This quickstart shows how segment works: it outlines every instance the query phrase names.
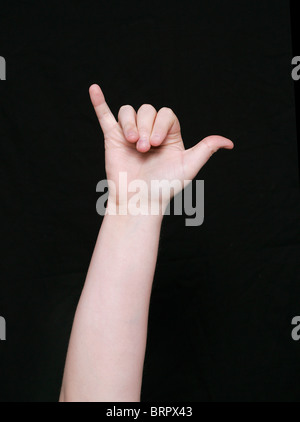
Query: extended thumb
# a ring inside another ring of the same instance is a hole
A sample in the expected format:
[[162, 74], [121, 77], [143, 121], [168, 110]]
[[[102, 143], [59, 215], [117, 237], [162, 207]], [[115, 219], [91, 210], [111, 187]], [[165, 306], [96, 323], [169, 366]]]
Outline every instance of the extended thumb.
[[213, 135], [205, 138], [193, 147], [189, 149], [184, 152], [184, 174], [187, 179], [192, 180], [197, 174], [204, 165], [215, 152], [220, 148], [231, 149], [235, 146], [232, 141], [224, 137], [216, 135]]

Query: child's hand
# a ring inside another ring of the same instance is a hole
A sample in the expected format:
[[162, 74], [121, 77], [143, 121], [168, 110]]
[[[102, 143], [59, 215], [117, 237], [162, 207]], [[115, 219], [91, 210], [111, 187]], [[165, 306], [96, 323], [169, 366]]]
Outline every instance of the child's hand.
[[[164, 107], [157, 112], [153, 106], [145, 104], [140, 107], [137, 113], [130, 105], [122, 106], [118, 112], [118, 123], [106, 103], [102, 90], [98, 85], [91, 85], [89, 93], [104, 135], [105, 145], [105, 159], [107, 178], [114, 183], [118, 192], [112, 196], [110, 192], [109, 199], [119, 205], [118, 191], [119, 187], [119, 172], [127, 172], [127, 184], [135, 180], [143, 180], [150, 187], [151, 180], [166, 180], [170, 181], [180, 180], [183, 188], [185, 180], [192, 180], [214, 152], [220, 148], [233, 149], [233, 144], [229, 139], [219, 136], [209, 136], [190, 149], [185, 150], [181, 134], [179, 121], [171, 109]], [[159, 200], [160, 205], [166, 206], [172, 195], [162, 196], [154, 200]]]

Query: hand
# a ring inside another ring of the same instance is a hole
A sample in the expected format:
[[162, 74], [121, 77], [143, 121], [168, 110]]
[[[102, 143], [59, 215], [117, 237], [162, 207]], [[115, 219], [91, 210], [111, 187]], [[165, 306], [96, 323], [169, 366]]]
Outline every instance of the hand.
[[[190, 149], [185, 150], [181, 134], [180, 125], [177, 117], [171, 109], [164, 107], [157, 112], [152, 105], [144, 104], [140, 107], [137, 113], [132, 106], [126, 105], [121, 107], [118, 114], [118, 123], [106, 102], [102, 91], [98, 85], [92, 85], [89, 90], [91, 100], [104, 135], [105, 149], [105, 161], [107, 178], [114, 183], [117, 189], [114, 195], [109, 192], [109, 199], [119, 206], [119, 172], [126, 172], [128, 185], [135, 180], [144, 180], [149, 188], [152, 180], [166, 180], [171, 181], [178, 180], [182, 183], [181, 190], [184, 186], [184, 181], [193, 179], [212, 154], [220, 148], [233, 149], [233, 143], [229, 139], [216, 135], [207, 137]], [[171, 193], [164, 196], [155, 197], [150, 199], [159, 201], [161, 206], [166, 207], [173, 193]]]

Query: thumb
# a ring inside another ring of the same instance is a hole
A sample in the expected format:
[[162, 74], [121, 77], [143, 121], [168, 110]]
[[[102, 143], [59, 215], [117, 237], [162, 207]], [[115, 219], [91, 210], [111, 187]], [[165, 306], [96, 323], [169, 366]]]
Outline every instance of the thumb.
[[224, 137], [216, 135], [214, 135], [205, 138], [193, 147], [185, 151], [184, 152], [184, 174], [187, 179], [192, 180], [196, 176], [199, 171], [209, 159], [218, 149], [222, 148], [229, 149], [233, 149], [234, 145], [232, 141]]

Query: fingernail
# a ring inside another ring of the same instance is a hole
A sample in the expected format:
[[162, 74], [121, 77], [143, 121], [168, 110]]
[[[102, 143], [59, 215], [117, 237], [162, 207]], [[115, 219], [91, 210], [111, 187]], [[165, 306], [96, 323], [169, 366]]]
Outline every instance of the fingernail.
[[154, 145], [158, 143], [159, 143], [160, 139], [160, 134], [153, 134], [151, 137], [151, 144], [155, 144]]
[[140, 138], [137, 143], [137, 148], [141, 151], [147, 151], [149, 148], [149, 144], [148, 140], [144, 138]]

